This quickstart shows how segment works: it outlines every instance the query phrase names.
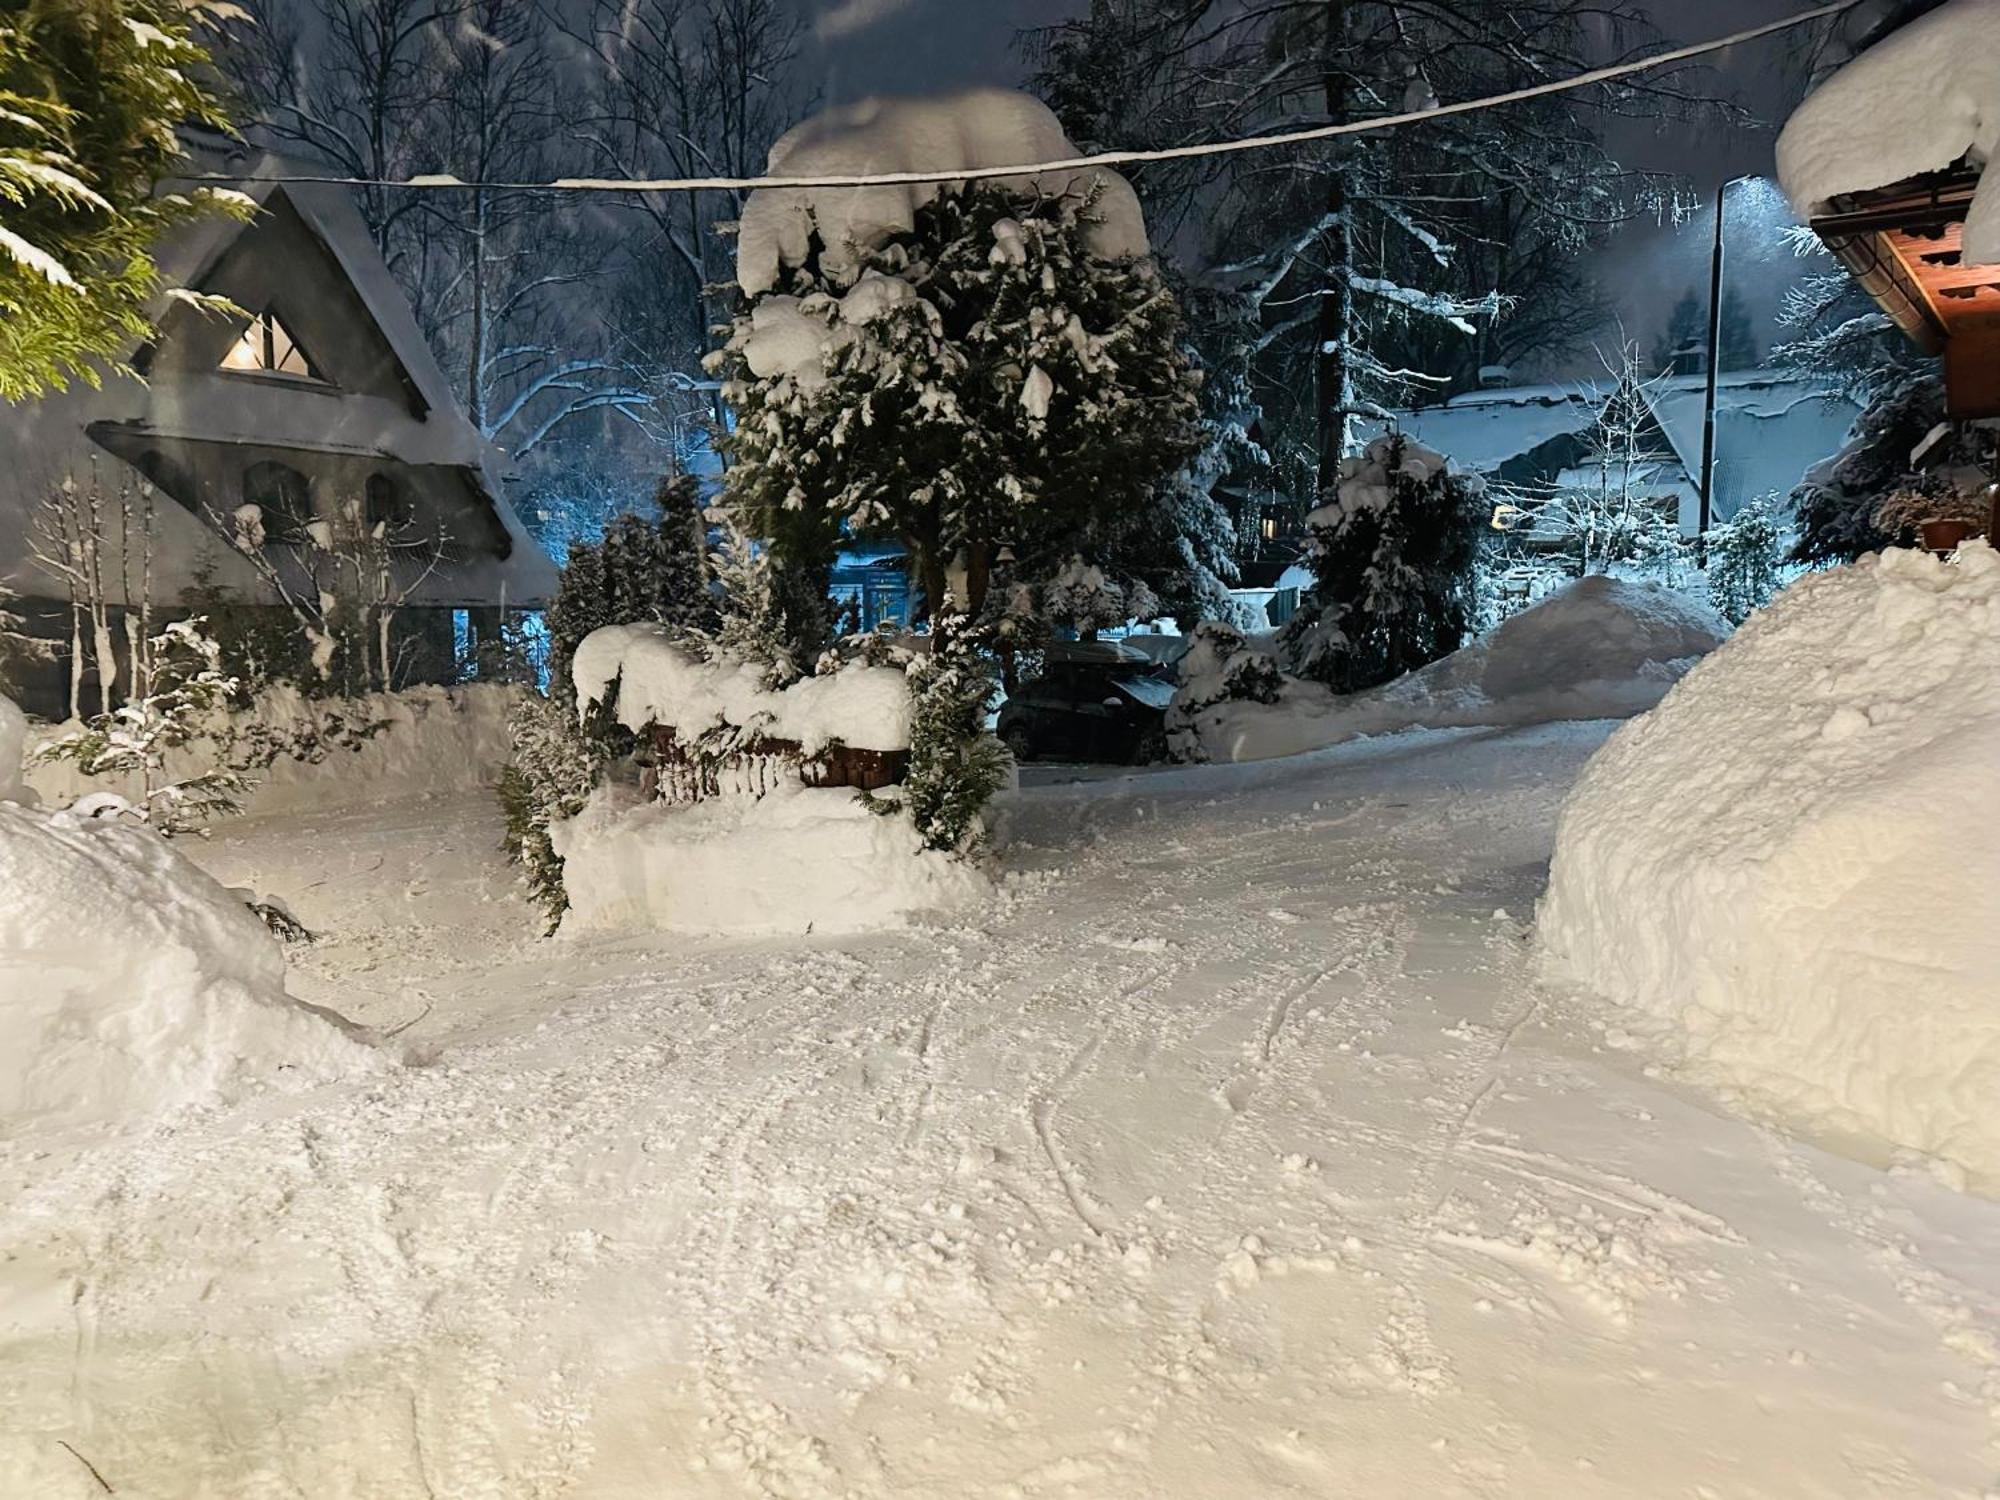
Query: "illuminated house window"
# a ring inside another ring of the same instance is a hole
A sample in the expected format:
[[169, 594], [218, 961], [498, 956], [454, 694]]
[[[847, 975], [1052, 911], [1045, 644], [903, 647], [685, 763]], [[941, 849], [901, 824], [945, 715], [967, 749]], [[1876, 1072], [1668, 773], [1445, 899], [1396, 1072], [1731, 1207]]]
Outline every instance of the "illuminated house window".
[[221, 361], [222, 369], [242, 372], [274, 374], [316, 381], [323, 379], [286, 328], [274, 313], [268, 311], [255, 318]]
[[1265, 516], [1262, 521], [1262, 534], [1265, 540], [1275, 540], [1277, 533], [1277, 522], [1275, 517]]

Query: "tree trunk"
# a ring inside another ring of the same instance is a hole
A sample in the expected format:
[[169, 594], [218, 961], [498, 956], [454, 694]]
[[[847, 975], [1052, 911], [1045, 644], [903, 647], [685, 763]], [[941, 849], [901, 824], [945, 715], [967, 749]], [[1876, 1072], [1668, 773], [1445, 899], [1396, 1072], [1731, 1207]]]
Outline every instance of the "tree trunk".
[[[1333, 492], [1339, 479], [1339, 462], [1349, 449], [1355, 391], [1348, 348], [1353, 332], [1353, 240], [1344, 146], [1337, 138], [1328, 145], [1326, 212], [1329, 225], [1323, 242], [1326, 282], [1321, 299], [1318, 332], [1319, 481], [1322, 494]], [[1322, 67], [1325, 108], [1329, 124], [1344, 122], [1348, 115], [1347, 42], [1349, 31], [1349, 0], [1325, 0]]]

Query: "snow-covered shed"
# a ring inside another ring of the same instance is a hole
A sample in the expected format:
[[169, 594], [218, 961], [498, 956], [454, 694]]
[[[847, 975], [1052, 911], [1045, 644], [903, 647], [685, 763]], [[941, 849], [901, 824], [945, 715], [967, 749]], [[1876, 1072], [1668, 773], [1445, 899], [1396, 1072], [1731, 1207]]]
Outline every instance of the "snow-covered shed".
[[[332, 185], [252, 183], [245, 188], [260, 210], [250, 222], [210, 221], [179, 232], [160, 251], [164, 284], [154, 336], [128, 356], [136, 373], [0, 410], [0, 582], [31, 622], [67, 620], [68, 592], [33, 556], [36, 513], [67, 482], [116, 509], [120, 494], [148, 493], [152, 512], [149, 561], [122, 524], [106, 527], [101, 565], [134, 600], [142, 590], [169, 611], [201, 580], [254, 604], [275, 602], [258, 566], [237, 551], [221, 522], [247, 503], [259, 506], [271, 547], [358, 502], [367, 518], [416, 539], [400, 629], [450, 633], [449, 611], [537, 607], [554, 592], [556, 569], [513, 511], [504, 493], [507, 457], [466, 418], [347, 190]], [[181, 288], [228, 298], [243, 315], [220, 315], [176, 293]], [[281, 163], [269, 157], [246, 165], [247, 177], [274, 175]]]
[[[1609, 380], [1480, 389], [1436, 405], [1395, 413], [1392, 425], [1502, 491], [1534, 495], [1556, 486], [1583, 461], [1597, 417], [1617, 387]], [[1855, 402], [1831, 384], [1787, 371], [1756, 369], [1722, 373], [1718, 378], [1714, 518], [1725, 522], [1753, 499], [1790, 494], [1812, 466], [1840, 448], [1859, 410]], [[1698, 524], [1705, 379], [1699, 375], [1669, 375], [1642, 383], [1649, 419], [1643, 447], [1654, 459], [1647, 483], [1677, 504], [1682, 529], [1692, 535]]]
[[1866, 50], [1816, 89], [1789, 121], [1776, 146], [1780, 179], [1800, 214], [1892, 319], [1922, 350], [1944, 357], [1949, 414], [1960, 420], [2000, 417], [2000, 178], [1986, 171], [2000, 144], [2000, 0], [1950, 0]]

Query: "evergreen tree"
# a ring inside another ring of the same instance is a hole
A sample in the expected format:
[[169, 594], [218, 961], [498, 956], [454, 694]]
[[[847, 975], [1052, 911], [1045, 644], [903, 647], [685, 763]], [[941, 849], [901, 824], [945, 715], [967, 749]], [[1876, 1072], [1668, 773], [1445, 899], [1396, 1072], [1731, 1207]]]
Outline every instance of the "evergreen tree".
[[980, 812], [1007, 777], [1008, 753], [985, 729], [996, 688], [992, 667], [968, 618], [953, 612], [934, 618], [929, 650], [912, 669], [911, 764], [900, 799], [928, 848], [969, 854], [978, 846]]
[[1718, 369], [1724, 371], [1754, 368], [1759, 362], [1758, 342], [1747, 306], [1737, 288], [1730, 287], [1725, 290], [1721, 306]]
[[211, 85], [200, 30], [235, 10], [220, 0], [93, 0], [90, 4], [11, 0], [0, 7], [0, 400], [18, 400], [80, 380], [95, 386], [105, 370], [122, 371], [125, 352], [148, 333], [159, 276], [151, 256], [161, 236], [175, 226], [206, 215], [248, 216], [248, 200], [207, 190], [155, 195], [156, 185], [182, 167], [184, 157], [174, 131], [185, 121], [226, 128], [226, 117]]
[[1692, 366], [1685, 358], [1686, 351], [1706, 348], [1706, 316], [1703, 304], [1694, 288], [1689, 287], [1674, 304], [1665, 327], [1653, 350], [1652, 369], [1656, 374], [1669, 375], [1688, 373]]
[[709, 588], [705, 526], [693, 479], [682, 476], [663, 480], [656, 493], [657, 519], [628, 515], [613, 520], [599, 543], [573, 543], [546, 617], [550, 638], [549, 669], [554, 692], [566, 694], [568, 667], [578, 642], [603, 625], [652, 622], [693, 634], [705, 633], [715, 625], [716, 607]]
[[1082, 538], [1116, 532], [1198, 448], [1196, 378], [1177, 342], [1176, 302], [1149, 262], [1096, 260], [1085, 247], [1089, 203], [1071, 194], [1024, 201], [996, 188], [943, 194], [918, 212], [915, 232], [869, 254], [856, 282], [832, 280], [814, 258], [738, 317], [722, 366], [739, 420], [727, 443], [732, 463], [724, 496], [747, 530], [769, 538], [781, 562], [810, 578], [826, 567], [842, 534], [892, 536], [906, 545], [928, 609], [979, 616], [1001, 547], [1025, 558], [1060, 556]]
[[1450, 473], [1446, 461], [1399, 434], [1375, 440], [1362, 455], [1343, 461], [1335, 499], [1309, 517], [1316, 582], [1311, 599], [1280, 638], [1288, 667], [1345, 693], [1381, 684], [1457, 650], [1466, 640], [1475, 609], [1475, 571], [1485, 513], [1481, 480]]
[[[1282, 472], [1330, 490], [1355, 417], [1373, 417], [1416, 391], [1472, 382], [1481, 367], [1567, 351], [1588, 340], [1602, 307], [1582, 274], [1579, 252], [1622, 218], [1664, 200], [1663, 182], [1622, 172], [1606, 158], [1586, 93], [1302, 146], [1290, 154], [1152, 163], [1136, 180], [1158, 243], [1182, 245], [1204, 275], [1231, 288], [1252, 318], [1257, 394]], [[1185, 145], [1238, 133], [1346, 121], [1573, 76], [1647, 35], [1643, 5], [1625, 0], [1280, 0], [1244, 7], [1226, 0], [1091, 0], [1081, 14], [1030, 35], [1035, 86], [1083, 147]], [[1629, 110], [1636, 95], [1672, 85], [1648, 79], [1598, 97], [1597, 104]]]
[[1734, 517], [1709, 531], [1706, 573], [1711, 602], [1716, 611], [1735, 625], [1770, 601], [1782, 584], [1784, 543], [1773, 497], [1765, 496], [1746, 504]]

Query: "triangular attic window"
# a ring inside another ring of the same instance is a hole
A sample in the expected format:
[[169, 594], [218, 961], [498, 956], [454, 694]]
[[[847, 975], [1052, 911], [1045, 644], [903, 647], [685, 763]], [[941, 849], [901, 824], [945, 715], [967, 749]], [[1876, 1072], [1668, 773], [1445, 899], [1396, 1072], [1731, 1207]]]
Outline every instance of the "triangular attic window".
[[225, 370], [279, 375], [315, 381], [324, 379], [274, 312], [267, 311], [252, 320], [242, 335], [224, 356], [220, 366]]

